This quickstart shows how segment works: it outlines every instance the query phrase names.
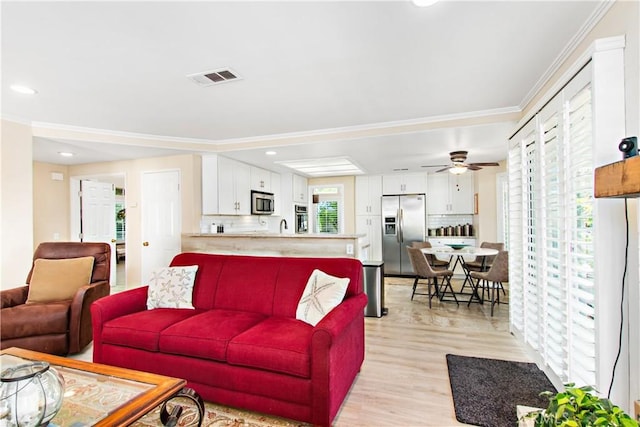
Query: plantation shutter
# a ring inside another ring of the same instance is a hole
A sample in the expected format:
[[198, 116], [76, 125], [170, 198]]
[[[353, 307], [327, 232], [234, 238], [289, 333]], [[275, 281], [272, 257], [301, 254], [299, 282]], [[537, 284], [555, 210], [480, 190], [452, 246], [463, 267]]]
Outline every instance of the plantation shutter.
[[516, 329], [522, 334], [524, 330], [524, 318], [523, 263], [523, 254], [524, 240], [522, 231], [524, 227], [524, 211], [523, 156], [522, 152], [524, 144], [520, 143], [519, 134], [514, 139], [515, 143], [512, 143], [508, 154], [508, 177], [509, 193], [508, 197], [509, 223], [509, 269], [510, 279], [509, 283], [510, 291], [510, 302], [509, 300], [511, 329]]
[[322, 233], [337, 234], [341, 232], [342, 228], [341, 222], [343, 217], [342, 208], [342, 191], [340, 186], [334, 186], [329, 185], [325, 186], [313, 187], [313, 197], [314, 201], [312, 214], [313, 222], [313, 232]]
[[338, 202], [334, 200], [322, 201], [316, 204], [316, 211], [317, 229], [319, 233], [338, 233], [339, 228], [338, 219]]
[[541, 258], [543, 262], [543, 299], [544, 303], [543, 316], [544, 332], [542, 336], [545, 359], [553, 371], [559, 374], [565, 374], [567, 363], [567, 335], [564, 331], [564, 327], [567, 323], [566, 257], [565, 207], [564, 167], [563, 162], [565, 158], [561, 144], [562, 132], [562, 124], [559, 101], [549, 105], [550, 114], [545, 120], [543, 111], [541, 115], [543, 120], [540, 131], [544, 147], [540, 171], [543, 190], [543, 205], [541, 211], [543, 218], [543, 253]]
[[538, 268], [539, 262], [537, 250], [538, 228], [537, 210], [540, 203], [541, 196], [538, 183], [537, 146], [534, 133], [525, 142], [525, 155], [526, 223], [525, 233], [526, 237], [524, 274], [524, 293], [525, 315], [525, 341], [535, 349], [539, 349], [539, 334], [538, 327], [540, 323], [538, 318], [539, 308], [539, 297]]
[[568, 374], [572, 381], [582, 384], [596, 384], [595, 369], [596, 364], [595, 335], [595, 303], [593, 221], [593, 161], [591, 86], [586, 86], [568, 100], [568, 142], [571, 147], [568, 170], [569, 174], [568, 186], [569, 206], [569, 231], [570, 247], [569, 268], [570, 296], [569, 303], [570, 353], [572, 357]]
[[511, 140], [508, 162], [509, 171], [510, 271], [510, 299], [511, 327], [538, 356], [545, 366], [564, 382], [574, 382], [580, 385], [595, 385], [596, 350], [593, 224], [593, 151], [591, 105], [591, 87], [587, 84], [577, 84], [569, 85], [555, 97], [519, 132]]

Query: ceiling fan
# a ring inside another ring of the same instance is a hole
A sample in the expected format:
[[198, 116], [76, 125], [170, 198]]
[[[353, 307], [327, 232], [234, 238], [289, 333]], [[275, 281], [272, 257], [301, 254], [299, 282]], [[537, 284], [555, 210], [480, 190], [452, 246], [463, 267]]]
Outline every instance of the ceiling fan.
[[[468, 151], [454, 151], [449, 153], [450, 154], [451, 164], [442, 169], [437, 170], [436, 173], [439, 172], [448, 171], [454, 174], [460, 174], [465, 173], [468, 169], [473, 171], [482, 169], [482, 167], [493, 166], [499, 166], [499, 163], [494, 162], [474, 163], [465, 163], [467, 157]], [[445, 166], [443, 165], [433, 165], [429, 166], [422, 166], [425, 167], [430, 167]]]

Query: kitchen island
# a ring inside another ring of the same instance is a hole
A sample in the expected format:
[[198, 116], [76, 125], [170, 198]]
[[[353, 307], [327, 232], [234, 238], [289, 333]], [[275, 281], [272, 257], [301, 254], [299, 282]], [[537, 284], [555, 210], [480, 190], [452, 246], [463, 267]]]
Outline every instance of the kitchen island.
[[366, 259], [369, 246], [369, 242], [367, 236], [363, 234], [284, 234], [264, 232], [244, 232], [246, 233], [182, 234], [182, 252], [190, 252], [276, 256], [323, 257], [348, 257], [362, 259]]

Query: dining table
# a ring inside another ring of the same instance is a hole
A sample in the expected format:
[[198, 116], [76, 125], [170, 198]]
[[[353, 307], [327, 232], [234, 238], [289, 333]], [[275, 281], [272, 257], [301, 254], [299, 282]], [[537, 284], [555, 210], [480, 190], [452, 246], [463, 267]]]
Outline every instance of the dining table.
[[[455, 259], [453, 266], [450, 270], [455, 270], [456, 266], [460, 264], [465, 276], [462, 286], [458, 294], [461, 295], [470, 295], [470, 301], [476, 298], [478, 303], [482, 303], [482, 300], [477, 292], [477, 288], [474, 284], [466, 263], [465, 257], [471, 260], [479, 257], [481, 260], [482, 271], [486, 270], [489, 266], [485, 266], [486, 257], [497, 255], [499, 251], [496, 249], [470, 246], [456, 245], [450, 246], [440, 246], [428, 248], [420, 248], [424, 254], [428, 254], [436, 256], [448, 256], [450, 263]], [[466, 294], [462, 292], [468, 283], [472, 290], [471, 294]]]

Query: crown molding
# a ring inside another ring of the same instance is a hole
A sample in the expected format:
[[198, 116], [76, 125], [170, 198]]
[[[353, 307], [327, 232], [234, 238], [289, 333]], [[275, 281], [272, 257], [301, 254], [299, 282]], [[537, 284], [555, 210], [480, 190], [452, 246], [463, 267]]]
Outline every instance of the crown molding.
[[582, 42], [614, 4], [616, 0], [604, 0], [599, 3], [597, 8], [593, 12], [556, 58], [525, 96], [519, 105], [520, 110], [524, 110], [535, 97], [551, 79], [554, 75], [569, 58], [571, 54], [575, 52], [581, 42]]
[[53, 139], [86, 140], [116, 144], [144, 146], [210, 152], [221, 152], [263, 147], [302, 144], [333, 140], [341, 140], [397, 134], [412, 133], [442, 128], [470, 126], [507, 121], [518, 121], [522, 111], [517, 107], [504, 108], [413, 119], [307, 131], [218, 140], [176, 137], [126, 132], [42, 122], [31, 122], [34, 136]]
[[17, 116], [3, 114], [1, 115], [0, 116], [0, 120], [13, 122], [18, 124], [27, 125], [31, 126], [32, 125], [31, 121], [25, 119]]
[[235, 138], [217, 141], [221, 148], [227, 144], [234, 145], [233, 149], [246, 145], [254, 146], [292, 143], [305, 143], [330, 140], [338, 140], [406, 133], [410, 133], [441, 128], [459, 126], [468, 126], [512, 120], [518, 119], [521, 112], [520, 107], [505, 107], [505, 108], [427, 117], [423, 118], [384, 122], [361, 125], [322, 129], [309, 131], [285, 133], [243, 138]]
[[626, 45], [626, 41], [625, 36], [614, 36], [594, 40], [590, 45], [569, 67], [544, 94], [521, 118], [516, 128], [521, 128], [539, 112], [547, 102], [549, 102], [597, 53], [618, 49], [623, 49]]

